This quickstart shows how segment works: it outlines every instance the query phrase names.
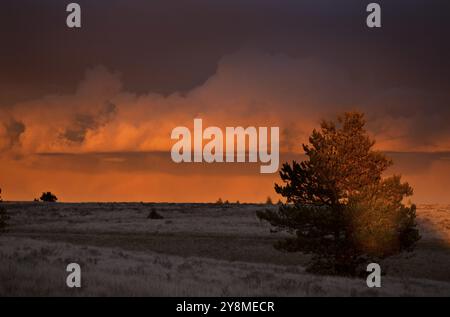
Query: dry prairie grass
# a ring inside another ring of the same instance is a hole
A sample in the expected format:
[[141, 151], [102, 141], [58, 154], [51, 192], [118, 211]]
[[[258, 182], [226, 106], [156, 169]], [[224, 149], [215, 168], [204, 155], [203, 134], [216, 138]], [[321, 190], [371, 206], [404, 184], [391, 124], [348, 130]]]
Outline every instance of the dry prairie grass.
[[[21, 238], [1, 238], [0, 269], [0, 295], [5, 296], [187, 296], [365, 296], [393, 296], [448, 295], [450, 284], [422, 279], [403, 279], [388, 277], [383, 280], [383, 286], [380, 290], [367, 289], [364, 280], [332, 277], [324, 277], [306, 274], [301, 266], [287, 266], [223, 261], [191, 257], [187, 258], [163, 255], [151, 252], [141, 252], [123, 251], [119, 249], [80, 246], [62, 243], [53, 243]], [[70, 289], [65, 286], [66, 265], [72, 262], [78, 262], [82, 268], [82, 289]]]
[[[387, 274], [382, 281], [382, 288], [377, 290], [367, 288], [364, 280], [312, 275], [305, 273], [303, 265], [309, 258], [301, 254], [285, 254], [275, 250], [270, 246], [279, 236], [270, 234], [268, 226], [256, 220], [255, 211], [266, 206], [250, 205], [230, 206], [171, 204], [8, 204], [12, 225], [8, 234], [0, 237], [0, 296], [57, 296], [239, 296], [420, 296], [427, 295], [450, 296], [450, 269], [449, 234], [450, 208], [443, 206], [421, 206], [417, 212], [423, 238], [415, 252], [399, 255], [382, 263], [382, 268]], [[79, 291], [65, 287], [66, 264], [77, 261], [82, 267], [82, 287]], [[156, 208], [165, 218], [160, 220], [146, 220], [150, 208]]]

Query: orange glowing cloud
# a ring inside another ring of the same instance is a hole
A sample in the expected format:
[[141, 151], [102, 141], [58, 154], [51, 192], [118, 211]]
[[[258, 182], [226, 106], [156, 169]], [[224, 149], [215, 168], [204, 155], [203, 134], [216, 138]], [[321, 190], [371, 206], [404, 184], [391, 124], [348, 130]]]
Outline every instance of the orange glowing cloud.
[[[31, 199], [42, 190], [53, 190], [66, 200], [127, 200], [210, 201], [219, 198], [247, 201], [253, 200], [260, 201], [273, 193], [273, 184], [278, 175], [262, 177], [250, 164], [222, 172], [210, 166], [192, 167], [170, 165], [170, 155], [154, 158], [135, 158], [136, 153], [168, 153], [173, 143], [170, 137], [172, 129], [178, 126], [192, 127], [194, 118], [202, 118], [207, 126], [280, 126], [280, 152], [302, 154], [301, 146], [322, 118], [333, 117], [342, 111], [355, 109], [367, 112], [368, 128], [378, 141], [378, 149], [401, 151], [441, 151], [450, 149], [450, 132], [443, 128], [442, 132], [426, 136], [427, 126], [437, 125], [444, 127], [442, 119], [436, 116], [424, 117], [417, 107], [428, 99], [414, 91], [400, 90], [366, 95], [363, 89], [341, 70], [315, 59], [297, 59], [282, 55], [274, 55], [251, 51], [242, 51], [222, 58], [216, 73], [203, 84], [184, 94], [176, 93], [166, 96], [154, 93], [138, 94], [125, 90], [122, 84], [120, 74], [100, 66], [88, 70], [85, 77], [71, 94], [52, 94], [40, 99], [23, 102], [0, 109], [0, 150], [2, 186], [11, 199]], [[419, 181], [422, 174], [411, 176], [425, 200], [427, 189]], [[448, 168], [443, 162], [425, 171], [439, 174]], [[448, 182], [446, 175], [440, 174], [440, 184], [445, 187]], [[406, 102], [410, 110], [405, 112]], [[104, 154], [100, 158], [91, 156]], [[427, 181], [433, 182], [431, 175]]]

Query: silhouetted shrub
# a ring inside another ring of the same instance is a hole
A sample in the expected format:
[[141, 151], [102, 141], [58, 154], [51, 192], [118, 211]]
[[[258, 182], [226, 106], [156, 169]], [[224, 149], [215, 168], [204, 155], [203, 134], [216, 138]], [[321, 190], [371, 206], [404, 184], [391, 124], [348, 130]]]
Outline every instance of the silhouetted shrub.
[[56, 202], [58, 200], [56, 196], [50, 192], [43, 192], [40, 198], [41, 201], [46, 202]]
[[216, 202], [216, 204], [221, 205], [223, 204], [222, 198], [219, 198]]
[[157, 212], [156, 209], [152, 208], [151, 211], [147, 217], [149, 219], [164, 219], [164, 217]]
[[268, 196], [265, 203], [267, 205], [273, 205], [273, 202], [270, 196]]
[[280, 173], [283, 185], [275, 185], [276, 192], [286, 198], [286, 204], [280, 205], [276, 211], [268, 210], [256, 213], [259, 218], [267, 221], [279, 230], [284, 230], [296, 236], [278, 242], [275, 247], [289, 251], [298, 251], [314, 254], [309, 270], [318, 273], [350, 275], [357, 275], [363, 272], [364, 265], [405, 250], [411, 250], [420, 238], [416, 225], [415, 205], [406, 206], [402, 203], [405, 197], [412, 195], [413, 191], [408, 183], [402, 183], [399, 175], [382, 179], [382, 174], [392, 163], [385, 155], [373, 149], [375, 142], [370, 139], [364, 127], [365, 123], [363, 113], [347, 113], [336, 122], [322, 121], [320, 132], [315, 129], [309, 139], [310, 145], [302, 145], [308, 159], [300, 163], [284, 164]]

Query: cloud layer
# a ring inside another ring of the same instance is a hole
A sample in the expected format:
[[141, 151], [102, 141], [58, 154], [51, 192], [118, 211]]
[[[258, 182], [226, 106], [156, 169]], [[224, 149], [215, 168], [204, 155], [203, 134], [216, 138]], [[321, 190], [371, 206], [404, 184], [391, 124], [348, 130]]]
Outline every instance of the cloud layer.
[[73, 153], [139, 151], [169, 151], [171, 146], [170, 133], [174, 127], [182, 125], [190, 127], [194, 118], [202, 118], [206, 124], [222, 127], [231, 126], [280, 126], [282, 132], [281, 141], [282, 151], [301, 151], [300, 145], [322, 118], [328, 118], [347, 110], [358, 110], [366, 112], [370, 130], [379, 141], [379, 147], [384, 150], [409, 151], [444, 151], [450, 149], [450, 108], [442, 106], [449, 103], [448, 96], [440, 92], [395, 87], [382, 91], [369, 88], [347, 76], [344, 71], [316, 59], [297, 59], [286, 56], [245, 50], [222, 58], [216, 73], [203, 84], [184, 94], [176, 93], [166, 96], [155, 93], [133, 94], [124, 89], [119, 74], [100, 66], [87, 70], [85, 77], [73, 93], [49, 95], [43, 98], [20, 103], [1, 110], [0, 137], [0, 151], [23, 155], [38, 153]]
[[[276, 176], [262, 180], [253, 166], [244, 165], [230, 173], [205, 167], [191, 170], [165, 162], [173, 142], [170, 138], [171, 130], [178, 126], [192, 127], [194, 118], [202, 118], [205, 126], [279, 126], [281, 133], [281, 152], [301, 154], [301, 146], [322, 118], [331, 118], [345, 110], [360, 110], [367, 114], [369, 132], [378, 140], [377, 148], [389, 151], [450, 151], [450, 112], [446, 106], [449, 101], [448, 93], [431, 89], [423, 90], [411, 87], [374, 87], [351, 76], [347, 71], [320, 59], [296, 58], [282, 54], [270, 54], [248, 48], [221, 58], [214, 75], [202, 84], [186, 92], [164, 95], [152, 92], [141, 94], [133, 93], [124, 88], [120, 73], [98, 66], [87, 70], [84, 78], [72, 93], [50, 95], [0, 108], [0, 159], [5, 170], [6, 183], [15, 198], [22, 198], [42, 189], [44, 179], [69, 199], [96, 199], [77, 193], [76, 186], [88, 182], [99, 199], [113, 200], [123, 190], [123, 200], [143, 199], [144, 193], [156, 200], [212, 200], [222, 192], [242, 200], [263, 200], [266, 195], [271, 193]], [[447, 169], [445, 159], [416, 167], [416, 172], [407, 171], [417, 182], [428, 171], [435, 173]], [[223, 183], [223, 188], [206, 192], [196, 188], [208, 183]], [[174, 188], [177, 181], [181, 184], [175, 193], [170, 194], [156, 188], [158, 183]], [[115, 189], [108, 188], [105, 184], [120, 179], [124, 181]], [[62, 185], [68, 176], [74, 183], [70, 190]], [[163, 153], [142, 158], [139, 153]], [[424, 198], [428, 189], [418, 184]], [[441, 177], [440, 184], [448, 184], [447, 178]], [[242, 182], [247, 184], [248, 191], [242, 191]], [[186, 174], [195, 175], [188, 182], [185, 178]], [[42, 177], [50, 171], [54, 176]]]

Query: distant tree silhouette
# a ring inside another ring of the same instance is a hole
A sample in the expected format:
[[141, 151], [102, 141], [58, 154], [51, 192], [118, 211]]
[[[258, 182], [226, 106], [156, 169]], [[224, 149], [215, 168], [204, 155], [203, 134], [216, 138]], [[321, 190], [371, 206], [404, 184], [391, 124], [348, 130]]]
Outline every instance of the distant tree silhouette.
[[273, 202], [270, 196], [268, 196], [265, 203], [267, 205], [273, 205]]
[[216, 204], [222, 205], [223, 203], [223, 202], [222, 198], [219, 198], [216, 202]]
[[337, 121], [322, 121], [320, 131], [314, 130], [309, 139], [309, 145], [302, 145], [308, 159], [300, 163], [283, 164], [280, 174], [283, 184], [275, 186], [276, 192], [286, 198], [286, 204], [281, 204], [277, 210], [258, 211], [258, 217], [269, 222], [278, 230], [283, 230], [296, 235], [275, 244], [277, 248], [289, 251], [300, 251], [314, 255], [309, 267], [310, 271], [329, 274], [354, 275], [360, 274], [365, 264], [389, 256], [404, 250], [411, 250], [420, 238], [416, 225], [415, 205], [406, 206], [402, 203], [405, 197], [412, 195], [413, 191], [408, 183], [402, 183], [399, 175], [383, 179], [382, 174], [392, 163], [385, 155], [372, 149], [375, 143], [366, 133], [364, 114], [352, 112], [339, 117]]
[[56, 202], [58, 200], [56, 196], [50, 192], [43, 192], [40, 198], [41, 201], [46, 202]]

